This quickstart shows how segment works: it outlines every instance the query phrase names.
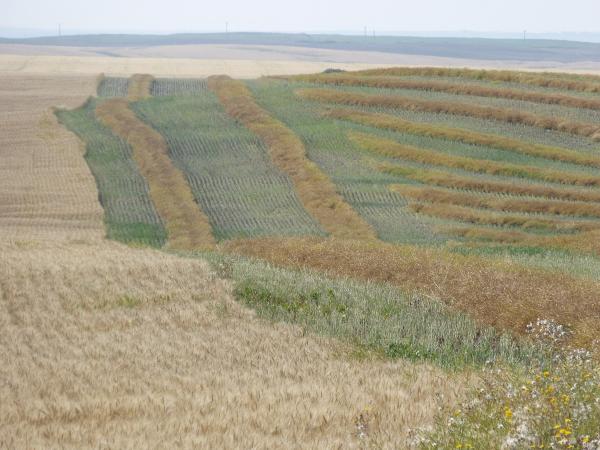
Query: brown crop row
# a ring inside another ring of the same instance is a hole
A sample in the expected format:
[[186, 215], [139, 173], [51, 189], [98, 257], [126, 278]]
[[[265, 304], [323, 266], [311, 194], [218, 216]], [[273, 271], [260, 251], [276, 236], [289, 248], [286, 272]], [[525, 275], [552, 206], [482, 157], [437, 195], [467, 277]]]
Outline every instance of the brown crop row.
[[128, 85], [128, 99], [131, 101], [137, 101], [151, 96], [151, 90], [154, 79], [151, 75], [143, 74], [135, 74], [130, 77]]
[[[99, 103], [96, 109], [96, 117], [117, 135], [128, 142], [132, 148], [133, 156], [142, 174], [148, 182], [150, 195], [159, 215], [163, 219], [168, 235], [168, 246], [175, 249], [205, 249], [212, 248], [215, 242], [208, 219], [200, 209], [183, 174], [175, 167], [168, 153], [168, 147], [162, 136], [140, 120], [130, 108], [128, 100], [116, 98]], [[144, 86], [134, 88], [141, 96], [144, 91]]]
[[354, 86], [393, 89], [405, 89], [448, 93], [458, 95], [465, 95], [494, 98], [500, 98], [563, 106], [596, 110], [600, 110], [600, 100], [589, 99], [556, 93], [547, 93], [507, 88], [491, 87], [474, 84], [454, 83], [443, 81], [419, 80], [408, 80], [395, 77], [373, 76], [358, 76], [350, 74], [315, 74], [313, 75], [301, 75], [290, 77], [290, 79], [312, 83], [327, 84], [339, 86]]
[[[520, 165], [486, 160], [475, 159], [467, 157], [450, 155], [435, 151], [404, 145], [394, 141], [363, 133], [351, 132], [348, 137], [355, 143], [366, 150], [385, 156], [400, 158], [427, 164], [460, 169], [493, 175], [512, 176], [522, 178], [528, 178], [565, 184], [585, 186], [600, 186], [600, 177], [582, 174], [545, 169], [541, 169], [537, 167]], [[400, 175], [405, 168], [389, 165], [383, 165], [383, 170], [392, 173], [397, 170]]]
[[496, 230], [478, 227], [443, 227], [439, 229], [445, 233], [475, 241], [477, 240], [505, 244], [533, 247], [540, 247], [571, 250], [582, 253], [588, 253], [596, 256], [600, 255], [600, 246], [598, 245], [600, 234], [599, 230], [591, 230], [576, 234], [564, 235], [542, 236], [518, 231]]
[[477, 208], [491, 209], [499, 211], [537, 213], [586, 217], [600, 217], [600, 205], [587, 203], [548, 200], [509, 199], [483, 196], [475, 194], [458, 191], [427, 187], [395, 184], [390, 186], [391, 190], [409, 198], [415, 201], [439, 204], [449, 204]]
[[549, 73], [524, 72], [504, 70], [492, 70], [457, 68], [440, 68], [426, 67], [420, 68], [398, 67], [399, 68], [376, 69], [353, 72], [351, 74], [367, 76], [420, 76], [443, 77], [451, 77], [478, 80], [505, 82], [583, 92], [600, 92], [600, 77], [592, 75], [580, 75]]
[[383, 129], [416, 135], [444, 139], [474, 145], [479, 145], [559, 161], [600, 168], [600, 157], [593, 155], [588, 155], [575, 151], [562, 148], [524, 142], [502, 136], [477, 132], [465, 129], [447, 127], [433, 124], [407, 121], [392, 115], [357, 111], [349, 109], [335, 109], [327, 112], [325, 116]]
[[569, 201], [600, 202], [600, 191], [563, 188], [557, 188], [536, 184], [521, 183], [517, 182], [491, 181], [476, 177], [463, 176], [440, 170], [420, 169], [395, 165], [380, 164], [376, 167], [384, 172], [400, 175], [406, 178], [426, 184], [450, 188], [479, 191], [489, 193], [500, 193], [527, 196], [540, 197]]
[[554, 117], [539, 115], [514, 109], [508, 109], [456, 102], [435, 101], [399, 96], [376, 95], [339, 91], [341, 90], [311, 88], [313, 89], [300, 89], [296, 91], [301, 98], [328, 103], [361, 106], [396, 108], [414, 111], [458, 115], [483, 119], [495, 120], [509, 123], [526, 125], [549, 130], [554, 130], [592, 138], [600, 141], [600, 126], [592, 123], [569, 121]]
[[489, 211], [456, 205], [448, 204], [436, 204], [412, 203], [408, 205], [412, 211], [429, 216], [445, 219], [461, 221], [479, 225], [510, 226], [519, 227], [523, 229], [536, 229], [552, 231], [581, 232], [596, 230], [600, 229], [600, 222], [556, 220], [532, 217], [527, 215], [501, 214]]

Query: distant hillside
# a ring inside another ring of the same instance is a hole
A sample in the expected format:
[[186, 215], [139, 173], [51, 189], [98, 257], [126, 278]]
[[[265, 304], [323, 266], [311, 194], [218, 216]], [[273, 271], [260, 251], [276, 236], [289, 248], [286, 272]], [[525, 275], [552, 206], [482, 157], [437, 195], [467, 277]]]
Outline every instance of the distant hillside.
[[534, 39], [529, 40], [509, 39], [404, 37], [390, 36], [367, 36], [290, 34], [276, 33], [209, 33], [201, 34], [144, 35], [114, 34], [83, 35], [44, 37], [17, 39], [0, 38], [0, 43], [67, 46], [110, 47], [173, 45], [202, 44], [272, 45], [293, 46], [327, 49], [359, 51], [374, 51], [390, 53], [437, 56], [471, 59], [529, 61], [552, 61], [564, 63], [588, 61], [600, 62], [600, 43], [592, 43], [556, 40]]

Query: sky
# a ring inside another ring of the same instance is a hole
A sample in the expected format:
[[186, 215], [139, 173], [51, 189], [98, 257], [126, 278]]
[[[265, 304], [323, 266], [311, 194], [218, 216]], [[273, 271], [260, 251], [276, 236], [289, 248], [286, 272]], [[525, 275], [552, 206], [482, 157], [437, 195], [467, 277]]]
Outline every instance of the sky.
[[228, 21], [230, 31], [297, 31], [310, 32], [339, 31], [360, 33], [365, 27], [380, 33], [402, 31], [474, 31], [519, 32], [600, 32], [600, 0], [368, 0], [299, 0], [293, 1], [273, 0], [96, 0], [0, 0], [0, 28], [9, 29], [56, 30], [60, 22], [64, 34], [86, 32], [187, 32], [224, 31]]

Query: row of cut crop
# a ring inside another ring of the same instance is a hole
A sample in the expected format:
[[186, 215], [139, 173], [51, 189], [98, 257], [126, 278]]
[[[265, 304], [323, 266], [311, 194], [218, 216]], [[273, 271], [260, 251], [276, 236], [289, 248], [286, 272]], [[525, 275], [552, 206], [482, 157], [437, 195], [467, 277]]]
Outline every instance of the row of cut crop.
[[443, 81], [405, 79], [394, 77], [370, 76], [358, 76], [351, 74], [316, 74], [312, 75], [301, 75], [289, 77], [291, 80], [328, 85], [368, 87], [390, 89], [404, 89], [448, 93], [458, 95], [464, 95], [481, 97], [500, 98], [537, 103], [595, 110], [600, 110], [600, 99], [589, 99], [557, 93], [544, 93], [517, 89], [483, 86], [476, 84], [454, 83]]
[[444, 101], [421, 100], [417, 98], [383, 95], [375, 95], [351, 92], [346, 92], [339, 90], [311, 88], [297, 90], [297, 94], [304, 99], [326, 103], [360, 106], [398, 108], [413, 111], [419, 111], [440, 114], [458, 115], [489, 120], [495, 120], [515, 124], [522, 124], [545, 129], [559, 131], [591, 138], [595, 140], [600, 140], [600, 126], [592, 123], [571, 121], [549, 116], [542, 116], [532, 113], [518, 110], [484, 106], [474, 104]]
[[295, 192], [290, 178], [275, 167], [270, 160], [267, 149], [261, 141], [244, 127], [232, 120], [224, 111], [215, 95], [207, 89], [192, 96], [176, 96], [155, 98], [136, 103], [132, 106], [140, 117], [163, 135], [168, 145], [170, 157], [186, 177], [196, 200], [208, 217], [217, 239], [271, 235], [285, 236], [302, 235], [322, 235], [323, 232], [317, 223], [304, 209]]
[[148, 186], [133, 158], [131, 148], [126, 141], [118, 137], [97, 121], [95, 116], [96, 100], [90, 99], [85, 105], [78, 109], [70, 111], [61, 111], [57, 114], [62, 123], [79, 136], [86, 144], [85, 158], [96, 180], [100, 202], [104, 209], [108, 237], [122, 242], [143, 244], [158, 247], [162, 246], [166, 240], [166, 233], [161, 220], [150, 198]]
[[209, 88], [215, 92], [229, 115], [240, 121], [266, 143], [274, 163], [292, 179], [299, 197], [307, 211], [318, 220], [325, 230], [335, 236], [362, 239], [375, 239], [375, 234], [371, 226], [354, 211], [337, 192], [332, 182], [320, 168], [306, 157], [306, 151], [303, 143], [296, 134], [258, 105], [253, 96], [244, 83], [223, 76], [209, 78]]
[[375, 69], [353, 72], [351, 73], [360, 76], [420, 76], [451, 77], [478, 80], [497, 81], [552, 88], [571, 91], [600, 93], [600, 77], [593, 75], [580, 75], [549, 73], [524, 72], [505, 70], [497, 70], [442, 68], [425, 67], [421, 68], [396, 67], [392, 68]]

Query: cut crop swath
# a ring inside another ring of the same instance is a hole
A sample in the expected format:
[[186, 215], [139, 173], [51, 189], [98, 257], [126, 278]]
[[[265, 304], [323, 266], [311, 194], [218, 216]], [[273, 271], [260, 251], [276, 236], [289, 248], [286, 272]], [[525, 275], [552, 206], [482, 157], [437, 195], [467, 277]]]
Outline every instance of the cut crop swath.
[[62, 111], [58, 113], [59, 119], [85, 142], [86, 146], [85, 158], [96, 180], [99, 192], [100, 201], [104, 209], [108, 237], [120, 241], [160, 247], [166, 242], [166, 232], [150, 198], [146, 180], [140, 174], [138, 168], [132, 158], [131, 149], [127, 143], [113, 134], [110, 130], [99, 123], [95, 117], [96, 101], [90, 100], [82, 107], [73, 111]]

